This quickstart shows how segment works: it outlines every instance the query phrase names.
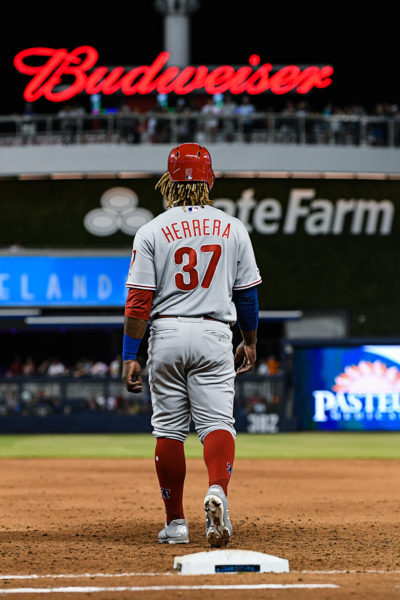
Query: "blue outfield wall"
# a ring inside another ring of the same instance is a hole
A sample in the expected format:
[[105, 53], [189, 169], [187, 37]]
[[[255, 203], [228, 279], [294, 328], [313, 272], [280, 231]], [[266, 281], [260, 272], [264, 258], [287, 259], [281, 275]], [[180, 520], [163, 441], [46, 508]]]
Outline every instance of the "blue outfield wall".
[[131, 433], [151, 432], [150, 415], [124, 415], [109, 413], [95, 413], [88, 411], [77, 414], [67, 415], [50, 415], [43, 417], [32, 415], [8, 415], [0, 418], [0, 433], [4, 434], [17, 433]]
[[[0, 434], [41, 434], [50, 433], [54, 434], [77, 433], [148, 433], [152, 431], [150, 415], [125, 415], [105, 413], [94, 413], [88, 411], [73, 415], [51, 415], [44, 417], [32, 415], [8, 415], [0, 418]], [[296, 422], [292, 420], [286, 420], [280, 423], [279, 415], [275, 414], [247, 415], [237, 413], [235, 427], [238, 432], [259, 433], [276, 433], [296, 429]], [[195, 430], [192, 422], [191, 431]]]

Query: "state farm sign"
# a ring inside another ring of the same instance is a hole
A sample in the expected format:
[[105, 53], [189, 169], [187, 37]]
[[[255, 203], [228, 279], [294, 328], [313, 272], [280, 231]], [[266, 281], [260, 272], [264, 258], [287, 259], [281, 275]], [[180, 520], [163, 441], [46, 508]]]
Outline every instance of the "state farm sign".
[[[290, 92], [305, 94], [316, 88], [327, 88], [332, 82], [333, 67], [329, 66], [308, 66], [303, 69], [295, 65], [288, 65], [276, 70], [270, 62], [262, 64], [259, 56], [255, 54], [250, 56], [248, 65], [235, 68], [226, 64], [211, 69], [204, 65], [186, 67], [181, 69], [173, 65], [165, 68], [170, 56], [168, 52], [161, 52], [151, 64], [127, 69], [121, 66], [111, 68], [97, 65], [98, 53], [96, 49], [90, 46], [84, 45], [71, 50], [42, 47], [29, 48], [21, 51], [14, 57], [14, 65], [18, 71], [32, 77], [24, 91], [25, 101], [33, 102], [43, 97], [52, 102], [62, 102], [84, 92], [89, 95], [101, 93], [109, 95], [119, 92], [125, 95], [157, 93], [185, 95], [196, 90], [211, 94], [224, 93], [257, 95], [267, 91], [280, 95]], [[39, 56], [41, 65], [32, 64], [32, 58], [35, 64]]]

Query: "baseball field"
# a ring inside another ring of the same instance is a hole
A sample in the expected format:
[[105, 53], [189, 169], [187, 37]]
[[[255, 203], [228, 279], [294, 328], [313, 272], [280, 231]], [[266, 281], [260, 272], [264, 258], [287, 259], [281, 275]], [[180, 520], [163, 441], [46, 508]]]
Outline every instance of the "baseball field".
[[238, 435], [236, 459], [229, 491], [230, 508], [234, 530], [231, 548], [258, 551], [289, 559], [290, 574], [218, 574], [210, 576], [183, 576], [173, 571], [174, 556], [206, 551], [202, 502], [208, 484], [200, 442], [192, 435], [186, 443], [187, 471], [185, 490], [185, 510], [190, 529], [190, 543], [186, 545], [159, 545], [156, 536], [163, 525], [163, 508], [153, 464], [154, 440], [151, 435], [5, 435], [0, 437], [1, 518], [0, 523], [0, 596], [72, 598], [186, 598], [324, 598], [400, 598], [400, 433], [293, 433], [272, 435]]

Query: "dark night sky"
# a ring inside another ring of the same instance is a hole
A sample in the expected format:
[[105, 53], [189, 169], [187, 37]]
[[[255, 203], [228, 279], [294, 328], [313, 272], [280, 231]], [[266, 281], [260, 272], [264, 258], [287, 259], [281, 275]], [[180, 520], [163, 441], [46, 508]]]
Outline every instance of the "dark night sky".
[[[360, 103], [370, 109], [378, 102], [399, 103], [399, 88], [396, 67], [397, 20], [389, 13], [350, 12], [347, 3], [320, 5], [320, 10], [316, 11], [301, 4], [293, 7], [285, 3], [269, 3], [258, 0], [235, 1], [201, 0], [201, 7], [192, 18], [191, 63], [196, 64], [246, 64], [250, 54], [259, 53], [262, 61], [274, 64], [332, 64], [335, 69], [334, 83], [328, 90], [315, 92], [306, 97], [310, 104], [317, 106], [332, 101], [342, 106], [352, 103]], [[152, 0], [124, 2], [90, 2], [71, 0], [46, 14], [51, 23], [45, 21], [45, 3], [20, 2], [7, 7], [13, 37], [1, 39], [3, 81], [0, 100], [0, 113], [7, 114], [20, 111], [23, 106], [22, 94], [29, 77], [17, 73], [12, 63], [13, 57], [19, 50], [32, 46], [66, 47], [70, 49], [83, 44], [93, 45], [100, 52], [99, 65], [128, 65], [149, 64], [163, 48], [162, 16], [154, 10]], [[275, 100], [267, 96], [264, 105], [272, 105]], [[46, 101], [40, 108], [52, 108]]]

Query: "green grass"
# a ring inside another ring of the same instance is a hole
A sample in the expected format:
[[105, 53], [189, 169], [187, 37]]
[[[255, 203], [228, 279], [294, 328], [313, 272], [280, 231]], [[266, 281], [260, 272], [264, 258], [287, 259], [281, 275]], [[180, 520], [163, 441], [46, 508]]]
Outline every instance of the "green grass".
[[[275, 435], [261, 435], [239, 434], [237, 439], [236, 452], [237, 458], [265, 459], [272, 458], [329, 458], [400, 459], [400, 433], [337, 433], [301, 432], [299, 433], [283, 433]], [[64, 435], [0, 435], [0, 458], [35, 458], [39, 457], [94, 458], [153, 458], [155, 441], [151, 434], [78, 435], [74, 434]], [[202, 446], [195, 435], [190, 435], [185, 445], [187, 458], [202, 458]]]

